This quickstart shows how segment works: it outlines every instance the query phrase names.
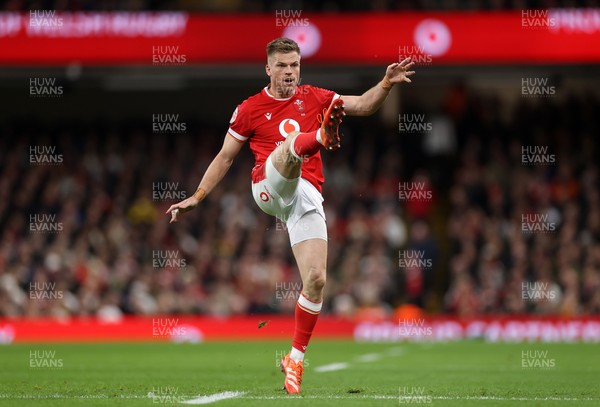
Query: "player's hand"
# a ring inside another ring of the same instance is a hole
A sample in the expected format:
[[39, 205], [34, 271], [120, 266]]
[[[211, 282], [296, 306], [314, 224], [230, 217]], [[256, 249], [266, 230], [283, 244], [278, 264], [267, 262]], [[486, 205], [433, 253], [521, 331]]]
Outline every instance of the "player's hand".
[[199, 203], [197, 197], [192, 196], [178, 203], [171, 205], [165, 213], [167, 214], [171, 213], [171, 218], [170, 223], [177, 222], [179, 216], [184, 213], [189, 211], [196, 207]]
[[411, 57], [407, 57], [402, 61], [398, 63], [394, 63], [388, 66], [386, 70], [386, 76], [389, 81], [394, 84], [405, 82], [411, 83], [409, 76], [413, 75], [416, 72], [410, 70], [414, 64], [414, 62], [411, 62]]

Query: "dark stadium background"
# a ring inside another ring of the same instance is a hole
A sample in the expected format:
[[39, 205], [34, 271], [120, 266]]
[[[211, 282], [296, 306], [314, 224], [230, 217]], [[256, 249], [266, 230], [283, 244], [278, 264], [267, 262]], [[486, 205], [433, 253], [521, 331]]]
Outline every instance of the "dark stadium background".
[[[600, 217], [598, 157], [600, 72], [596, 63], [417, 64], [413, 82], [394, 90], [382, 110], [369, 118], [346, 118], [342, 150], [333, 154], [323, 153], [326, 175], [324, 193], [330, 240], [324, 315], [356, 321], [395, 321], [409, 311], [420, 315], [481, 318], [514, 316], [584, 318], [600, 313]], [[294, 301], [284, 294], [300, 287], [284, 226], [259, 211], [250, 194], [251, 152], [245, 148], [222, 183], [198, 208], [171, 226], [164, 212], [176, 199], [161, 200], [155, 193], [177, 183], [173, 192], [191, 194], [221, 144], [235, 105], [267, 85], [263, 62], [185, 65], [181, 66], [6, 64], [0, 67], [1, 107], [0, 114], [0, 315], [6, 324], [23, 318], [90, 317], [117, 320], [122, 316], [184, 315], [225, 316], [292, 314]], [[449, 2], [363, 2], [207, 2], [203, 8], [192, 2], [31, 2], [5, 1], [4, 11], [53, 10], [177, 10], [215, 13], [250, 12], [273, 16], [274, 10], [293, 9], [316, 13], [372, 12], [438, 12], [453, 8]], [[308, 57], [302, 61], [302, 82], [348, 94], [360, 94], [381, 79], [388, 61], [337, 64], [312, 62]], [[510, 2], [474, 1], [461, 11], [502, 11], [575, 6], [598, 7], [596, 2]], [[27, 89], [34, 77], [53, 77], [65, 93], [57, 98], [32, 98]], [[548, 97], [527, 97], [521, 93], [524, 77], [546, 78], [555, 92]], [[153, 133], [154, 114], [175, 114], [186, 129], [181, 133]], [[50, 146], [63, 157], [60, 165], [31, 165], [31, 146]], [[548, 165], [524, 165], [522, 147], [543, 146], [555, 159]], [[523, 233], [525, 214], [548, 214], [546, 221], [556, 226], [550, 233]], [[432, 200], [400, 201], [399, 184], [425, 184]], [[62, 227], [58, 233], [32, 233], [32, 214], [49, 214]], [[399, 132], [399, 115], [423, 116], [433, 131]], [[536, 301], [523, 301], [524, 283], [537, 283], [553, 298]], [[420, 252], [432, 266], [399, 268], [399, 256]], [[39, 301], [30, 295], [45, 287], [62, 298]], [[155, 259], [173, 259], [169, 267], [158, 267]], [[234, 46], [244, 47], [244, 37]]]

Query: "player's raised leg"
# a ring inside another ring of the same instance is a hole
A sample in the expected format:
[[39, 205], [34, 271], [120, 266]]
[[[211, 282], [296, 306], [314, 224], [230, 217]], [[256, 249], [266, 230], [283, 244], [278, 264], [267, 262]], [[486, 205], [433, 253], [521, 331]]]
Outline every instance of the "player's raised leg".
[[340, 146], [341, 138], [338, 130], [344, 115], [343, 101], [339, 98], [333, 101], [321, 120], [321, 126], [318, 130], [304, 133], [300, 132], [293, 132], [289, 134], [284, 142], [271, 153], [270, 159], [277, 171], [284, 177], [290, 179], [298, 178], [300, 176], [301, 166], [305, 159], [317, 153], [322, 146], [329, 150], [337, 150]]

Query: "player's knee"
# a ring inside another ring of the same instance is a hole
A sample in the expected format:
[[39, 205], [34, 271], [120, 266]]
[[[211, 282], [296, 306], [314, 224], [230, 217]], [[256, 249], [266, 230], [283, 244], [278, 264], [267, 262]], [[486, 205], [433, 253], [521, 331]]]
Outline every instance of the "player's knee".
[[308, 276], [308, 280], [307, 282], [313, 290], [321, 290], [324, 288], [326, 281], [326, 271], [325, 267], [317, 266], [311, 266], [309, 270]]

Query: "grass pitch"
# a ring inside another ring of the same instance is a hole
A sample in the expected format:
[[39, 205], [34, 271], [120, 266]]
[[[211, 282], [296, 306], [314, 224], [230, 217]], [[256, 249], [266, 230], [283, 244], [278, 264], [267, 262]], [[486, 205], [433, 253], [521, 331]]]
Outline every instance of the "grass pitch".
[[182, 405], [191, 400], [217, 406], [389, 406], [412, 405], [453, 406], [487, 405], [572, 406], [600, 406], [600, 346], [596, 344], [491, 344], [480, 342], [459, 342], [438, 344], [390, 343], [380, 344], [314, 340], [309, 347], [301, 396], [288, 396], [282, 389], [283, 375], [275, 365], [289, 347], [289, 342], [234, 342], [191, 344], [148, 343], [137, 344], [27, 344], [0, 346], [0, 405], [15, 406], [125, 406]]

